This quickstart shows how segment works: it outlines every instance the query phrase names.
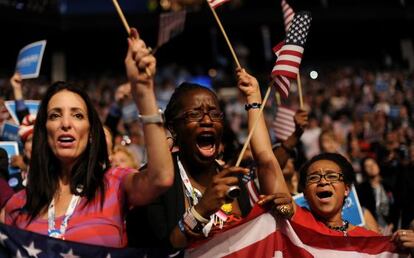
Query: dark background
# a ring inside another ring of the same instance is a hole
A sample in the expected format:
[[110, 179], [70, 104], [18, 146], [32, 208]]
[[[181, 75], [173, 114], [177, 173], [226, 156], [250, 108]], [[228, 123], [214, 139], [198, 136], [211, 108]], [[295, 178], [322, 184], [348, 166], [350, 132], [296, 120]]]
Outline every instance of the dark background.
[[[69, 76], [86, 76], [90, 74], [112, 73], [118, 74], [123, 72], [123, 59], [126, 49], [126, 33], [118, 16], [110, 0], [22, 1], [10, 1], [0, 0], [0, 31], [1, 39], [0, 58], [0, 74], [8, 76], [13, 72], [18, 51], [25, 45], [31, 42], [44, 39], [48, 40], [41, 74], [46, 77], [50, 76], [52, 52], [61, 51], [66, 54], [66, 68]], [[295, 1], [291, 0], [289, 3], [295, 11], [308, 10], [312, 12], [313, 20], [305, 51], [303, 66], [310, 67], [322, 67], [346, 64], [352, 64], [380, 68], [384, 66], [384, 61], [387, 56], [392, 59], [392, 66], [396, 68], [407, 68], [407, 62], [401, 58], [401, 39], [414, 39], [414, 1], [394, 0], [299, 0]], [[216, 10], [233, 44], [242, 43], [250, 49], [248, 64], [255, 71], [270, 71], [273, 61], [266, 61], [264, 57], [263, 40], [261, 34], [261, 26], [267, 26], [271, 32], [270, 39], [272, 46], [282, 40], [285, 34], [281, 9], [279, 0], [243, 0], [239, 6], [225, 5]], [[184, 33], [157, 51], [159, 65], [175, 62], [187, 66], [190, 70], [195, 67], [204, 70], [219, 65], [218, 57], [223, 56], [232, 62], [230, 53], [207, 5], [204, 3], [198, 10], [189, 12]], [[151, 46], [155, 46], [158, 30], [158, 18], [162, 8], [149, 9], [147, 0], [125, 0], [119, 2], [123, 9], [130, 25], [138, 28], [143, 39]], [[213, 48], [215, 42], [218, 50]]]

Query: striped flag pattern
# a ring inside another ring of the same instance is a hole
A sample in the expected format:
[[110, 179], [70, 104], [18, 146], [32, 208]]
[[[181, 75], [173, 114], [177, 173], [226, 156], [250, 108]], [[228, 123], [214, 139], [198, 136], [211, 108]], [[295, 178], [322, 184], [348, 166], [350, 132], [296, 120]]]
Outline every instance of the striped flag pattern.
[[229, 0], [207, 0], [207, 1], [212, 8], [214, 9], [220, 6], [225, 3], [231, 1]]
[[281, 3], [282, 10], [284, 22], [285, 28], [285, 32], [288, 32], [288, 30], [292, 22], [293, 18], [295, 14], [295, 13], [288, 3], [287, 4], [286, 0], [282, 0]]
[[186, 17], [186, 12], [184, 9], [183, 11], [164, 13], [160, 15], [159, 28], [158, 42], [157, 45], [158, 47], [164, 44], [174, 37], [181, 33], [184, 29]]
[[331, 236], [321, 234], [294, 222], [285, 219], [277, 218], [255, 206], [250, 214], [238, 225], [222, 232], [218, 233], [211, 238], [195, 244], [186, 250], [185, 257], [190, 258], [194, 257], [201, 258], [219, 257], [234, 258], [246, 257], [277, 258], [283, 257], [294, 258], [298, 257], [307, 258], [311, 258], [315, 257], [322, 258], [340, 257], [357, 258], [370, 258], [375, 257], [390, 258], [407, 257], [407, 254], [400, 254], [394, 243], [390, 241], [390, 237], [381, 236], [361, 237], [353, 237]]
[[296, 79], [304, 50], [304, 45], [306, 41], [312, 18], [309, 12], [300, 12], [295, 15], [291, 25], [287, 33], [285, 41], [278, 44], [273, 49], [277, 57], [277, 60], [272, 71], [272, 76], [279, 92], [283, 97], [287, 98], [289, 93], [289, 88], [290, 84], [287, 78]]
[[294, 116], [296, 112], [295, 110], [286, 107], [280, 106], [279, 106], [276, 114], [274, 122], [273, 120], [272, 127], [274, 132], [277, 138], [281, 140], [285, 140], [295, 131], [295, 127]]

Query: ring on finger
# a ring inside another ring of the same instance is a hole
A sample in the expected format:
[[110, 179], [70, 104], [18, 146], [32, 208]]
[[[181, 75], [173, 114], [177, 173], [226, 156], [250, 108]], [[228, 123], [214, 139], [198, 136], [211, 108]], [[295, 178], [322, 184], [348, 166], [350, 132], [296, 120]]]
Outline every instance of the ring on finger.
[[153, 49], [151, 47], [147, 47], [147, 49], [150, 55], [151, 54], [152, 54]]
[[407, 235], [407, 232], [406, 231], [402, 231], [402, 235], [405, 236]]

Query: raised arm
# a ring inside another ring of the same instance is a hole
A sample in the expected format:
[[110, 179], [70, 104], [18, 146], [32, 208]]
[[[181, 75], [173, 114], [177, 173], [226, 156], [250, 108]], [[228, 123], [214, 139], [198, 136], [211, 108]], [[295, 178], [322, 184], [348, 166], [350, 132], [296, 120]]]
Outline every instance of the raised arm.
[[[258, 167], [258, 175], [260, 187], [262, 193], [268, 195], [276, 193], [283, 193], [290, 196], [288, 188], [285, 181], [278, 161], [273, 153], [270, 139], [263, 115], [261, 115], [250, 142], [253, 155]], [[254, 77], [250, 75], [243, 69], [237, 69], [238, 85], [240, 89], [246, 97], [246, 103], [248, 104], [259, 103], [263, 105], [258, 82]], [[252, 128], [254, 123], [259, 115], [259, 108], [250, 108], [248, 111], [248, 122], [249, 132]]]
[[126, 73], [131, 84], [131, 92], [134, 100], [142, 117], [144, 135], [147, 151], [148, 158], [147, 169], [139, 173], [135, 173], [125, 178], [125, 186], [130, 204], [135, 205], [143, 205], [150, 202], [170, 187], [173, 183], [174, 171], [172, 159], [168, 146], [165, 132], [162, 121], [162, 117], [157, 106], [154, 91], [154, 77], [156, 70], [156, 60], [146, 47], [145, 42], [140, 39], [136, 29], [131, 29], [131, 35], [128, 39], [128, 51], [125, 60]]
[[12, 85], [14, 97], [16, 105], [16, 113], [20, 124], [22, 122], [25, 116], [29, 114], [29, 110], [27, 106], [25, 105], [23, 96], [22, 87], [22, 81], [21, 75], [17, 72], [15, 72], [11, 78], [10, 80], [10, 84]]

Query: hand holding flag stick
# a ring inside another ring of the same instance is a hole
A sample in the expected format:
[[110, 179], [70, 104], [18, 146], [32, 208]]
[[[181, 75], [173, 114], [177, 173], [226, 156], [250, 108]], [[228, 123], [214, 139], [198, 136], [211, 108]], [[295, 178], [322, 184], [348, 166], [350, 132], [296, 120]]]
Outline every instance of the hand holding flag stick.
[[237, 167], [239, 166], [243, 158], [243, 157], [248, 145], [249, 145], [251, 139], [260, 119], [263, 112], [263, 110], [270, 95], [271, 90], [273, 83], [272, 81], [268, 87], [267, 92], [266, 90], [265, 96], [262, 102], [262, 104], [259, 111], [259, 115], [257, 116], [251, 129], [246, 139], [242, 149], [235, 165]]
[[[258, 122], [271, 91], [271, 86], [275, 83], [278, 89], [279, 93], [286, 97], [288, 96], [290, 83], [288, 78], [294, 79], [295, 78], [299, 78], [299, 82], [300, 84], [299, 72], [299, 68], [301, 61], [305, 43], [309, 28], [310, 28], [311, 16], [309, 12], [301, 12], [294, 15], [294, 18], [287, 34], [286, 40], [278, 44], [274, 49], [275, 52], [278, 58], [272, 72], [272, 76], [274, 80], [269, 86], [259, 112], [260, 113], [251, 129], [240, 154], [235, 166], [239, 166]], [[300, 104], [303, 109], [303, 99]], [[300, 90], [300, 96], [302, 95], [301, 88]]]
[[[118, 3], [117, 0], [112, 0], [113, 3], [122, 22], [127, 32], [128, 36], [131, 36], [131, 29], [123, 13], [123, 12]], [[149, 78], [150, 77], [152, 76], [152, 75], [149, 69], [147, 68], [146, 67], [145, 72]], [[151, 48], [148, 47], [148, 48], [151, 53]]]

